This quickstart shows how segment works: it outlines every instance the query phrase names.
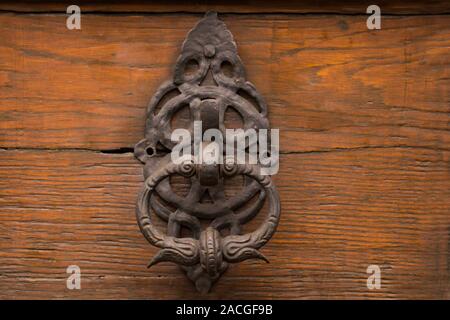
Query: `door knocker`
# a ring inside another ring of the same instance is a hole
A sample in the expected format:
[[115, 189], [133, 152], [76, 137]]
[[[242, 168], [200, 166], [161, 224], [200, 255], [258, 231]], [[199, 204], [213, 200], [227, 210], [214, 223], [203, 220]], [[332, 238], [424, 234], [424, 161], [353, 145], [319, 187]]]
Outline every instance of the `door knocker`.
[[[137, 222], [145, 238], [153, 245], [161, 249], [149, 263], [149, 267], [163, 261], [178, 263], [201, 292], [208, 292], [213, 284], [227, 268], [229, 263], [235, 263], [254, 258], [268, 261], [259, 250], [274, 234], [280, 218], [280, 203], [277, 191], [269, 175], [261, 172], [266, 163], [242, 163], [227, 154], [222, 161], [199, 162], [195, 155], [175, 162], [170, 154], [178, 144], [173, 140], [171, 120], [182, 107], [187, 107], [190, 113], [188, 131], [195, 136], [196, 124], [200, 121], [202, 135], [210, 129], [217, 129], [226, 136], [226, 128], [224, 124], [224, 115], [227, 108], [233, 108], [241, 116], [244, 130], [249, 129], [265, 133], [269, 127], [266, 104], [253, 85], [245, 79], [244, 69], [231, 33], [214, 12], [208, 12], [189, 33], [182, 46], [182, 50], [174, 69], [173, 79], [161, 85], [149, 103], [146, 118], [145, 138], [135, 145], [135, 155], [144, 165], [144, 185], [138, 197], [136, 209]], [[190, 183], [190, 189], [185, 197], [174, 192], [169, 178], [174, 175], [184, 176]], [[224, 181], [235, 176], [242, 176], [242, 191], [228, 198], [224, 191]], [[268, 213], [264, 220], [253, 232], [243, 232], [242, 227], [258, 215], [264, 207]], [[227, 142], [226, 138], [222, 141], [203, 139], [200, 144], [207, 147], [210, 142], [220, 146], [222, 151]], [[245, 141], [245, 152], [262, 142], [249, 139]], [[167, 224], [166, 230], [156, 226], [153, 220], [157, 217]], [[192, 62], [196, 68], [194, 72], [186, 72]], [[211, 202], [203, 202], [202, 198], [206, 192]], [[213, 82], [204, 83], [208, 74], [212, 76]], [[223, 70], [225, 65], [231, 66], [227, 73]], [[196, 142], [189, 140], [189, 144], [194, 146]], [[269, 137], [269, 145], [274, 143]]]

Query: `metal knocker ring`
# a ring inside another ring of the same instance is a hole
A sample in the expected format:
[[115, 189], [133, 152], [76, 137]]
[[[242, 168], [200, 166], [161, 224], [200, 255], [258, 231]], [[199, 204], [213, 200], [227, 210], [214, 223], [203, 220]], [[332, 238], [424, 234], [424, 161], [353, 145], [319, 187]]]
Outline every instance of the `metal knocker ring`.
[[[260, 134], [268, 133], [267, 105], [252, 83], [246, 80], [244, 68], [231, 33], [214, 12], [208, 12], [189, 33], [183, 44], [180, 56], [176, 62], [172, 79], [163, 83], [155, 93], [147, 108], [145, 134], [144, 138], [135, 145], [134, 154], [144, 165], [144, 186], [138, 197], [136, 213], [140, 230], [148, 241], [161, 249], [151, 261], [149, 266], [165, 261], [178, 263], [200, 292], [208, 292], [213, 284], [226, 271], [228, 264], [254, 258], [268, 261], [259, 250], [272, 237], [278, 224], [280, 215], [280, 201], [275, 187], [266, 169], [271, 169], [265, 160], [269, 144], [272, 152], [272, 140]], [[239, 130], [254, 134], [238, 142], [236, 136], [229, 137], [226, 116], [229, 110], [236, 112], [242, 120]], [[186, 138], [182, 143], [173, 138], [173, 121], [178, 111], [186, 109], [190, 115], [183, 119], [189, 121], [184, 129]], [[216, 153], [226, 160], [211, 163], [196, 160], [201, 158], [195, 151], [198, 146], [205, 147], [220, 146]], [[254, 232], [243, 232], [243, 226], [254, 218], [263, 208], [266, 198], [270, 202], [267, 217]], [[187, 178], [190, 190], [183, 196], [174, 192], [170, 179], [171, 175], [181, 175]], [[231, 197], [224, 190], [226, 178], [243, 175], [242, 190]], [[229, 145], [235, 143], [243, 148], [240, 153], [257, 160], [244, 162], [227, 157]], [[193, 147], [183, 155], [191, 155], [190, 160], [179, 163], [171, 158], [181, 147]], [[168, 224], [166, 232], [157, 229], [150, 218], [150, 212]], [[198, 68], [191, 73], [186, 72], [188, 61], [195, 61]], [[231, 73], [224, 68], [226, 64], [232, 68]], [[202, 137], [200, 141], [194, 135], [199, 132]]]
[[169, 162], [146, 179], [137, 201], [136, 214], [138, 224], [142, 233], [151, 244], [162, 249], [157, 254], [149, 263], [149, 267], [163, 261], [168, 261], [185, 266], [200, 264], [202, 272], [198, 272], [195, 281], [198, 290], [202, 292], [208, 292], [213, 281], [217, 279], [226, 267], [227, 262], [234, 263], [255, 258], [268, 262], [267, 258], [258, 250], [272, 237], [278, 224], [280, 216], [280, 207], [278, 193], [269, 176], [260, 174], [260, 167], [256, 165], [240, 164], [235, 164], [229, 161], [219, 167], [223, 176], [230, 177], [237, 175], [243, 175], [254, 179], [266, 192], [270, 202], [268, 214], [265, 220], [255, 231], [242, 235], [230, 235], [223, 237], [215, 228], [209, 227], [200, 233], [199, 239], [189, 238], [180, 238], [166, 235], [160, 232], [152, 223], [150, 215], [150, 199], [158, 184], [171, 175], [178, 174], [188, 177], [195, 175], [197, 166], [190, 159], [180, 164]]

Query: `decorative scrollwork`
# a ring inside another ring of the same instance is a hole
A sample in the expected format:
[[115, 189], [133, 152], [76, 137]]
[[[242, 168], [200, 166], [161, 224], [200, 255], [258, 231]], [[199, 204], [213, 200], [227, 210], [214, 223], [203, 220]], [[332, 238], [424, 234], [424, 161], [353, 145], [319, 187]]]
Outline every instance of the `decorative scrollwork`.
[[[233, 107], [243, 119], [243, 129], [268, 129], [267, 107], [263, 99], [250, 82], [246, 81], [244, 69], [238, 54], [232, 35], [223, 22], [218, 19], [216, 13], [207, 13], [204, 18], [191, 30], [183, 44], [181, 54], [176, 63], [173, 79], [165, 83], [157, 90], [148, 107], [145, 134], [145, 138], [135, 145], [135, 156], [144, 163], [144, 184], [137, 201], [136, 214], [140, 230], [148, 241], [161, 249], [150, 262], [149, 266], [165, 261], [179, 263], [200, 292], [208, 292], [213, 284], [227, 268], [229, 263], [234, 263], [253, 258], [267, 260], [259, 250], [272, 236], [279, 222], [280, 206], [278, 194], [269, 176], [260, 174], [260, 164], [237, 164], [228, 158], [220, 165], [195, 164], [191, 159], [178, 164], [171, 161], [169, 153], [175, 145], [171, 138], [171, 121], [177, 111], [186, 106], [190, 109], [190, 125], [188, 129], [192, 134], [194, 121], [202, 121], [205, 128], [218, 128], [226, 137], [224, 119], [226, 110]], [[235, 196], [226, 197], [224, 190], [224, 180], [234, 176], [245, 176], [243, 190]], [[269, 202], [268, 216], [254, 232], [242, 233], [242, 226], [254, 218], [263, 207], [267, 198]], [[169, 179], [173, 175], [182, 175], [190, 180], [190, 190], [184, 198], [174, 192]], [[161, 232], [151, 220], [151, 212], [167, 223], [167, 232]], [[208, 203], [202, 202], [202, 198], [207, 193], [212, 201]], [[195, 67], [193, 72], [186, 72], [192, 63]], [[202, 228], [204, 219], [210, 224]], [[183, 234], [182, 229], [188, 230], [190, 235]], [[227, 73], [224, 69], [224, 64], [230, 68]], [[207, 84], [208, 73], [211, 78]]]

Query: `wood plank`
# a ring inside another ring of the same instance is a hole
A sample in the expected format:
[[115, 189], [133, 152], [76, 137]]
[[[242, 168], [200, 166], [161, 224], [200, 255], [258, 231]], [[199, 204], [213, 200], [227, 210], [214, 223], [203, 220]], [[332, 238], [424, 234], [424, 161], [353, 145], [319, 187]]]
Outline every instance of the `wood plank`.
[[[208, 296], [200, 296], [174, 265], [165, 263], [148, 270], [144, 267], [156, 250], [145, 241], [138, 229], [134, 215], [136, 194], [142, 182], [141, 166], [130, 153], [117, 155], [88, 151], [0, 150], [0, 284], [0, 299], [27, 298], [219, 298], [235, 299], [364, 298], [449, 298], [450, 191], [449, 152], [423, 148], [397, 147], [393, 148], [372, 148], [282, 155], [280, 172], [275, 178], [282, 202], [282, 217], [277, 233], [262, 252], [272, 261], [268, 265], [251, 261], [232, 266]], [[70, 291], [65, 286], [67, 265], [78, 264], [82, 271], [82, 289]], [[366, 269], [371, 263], [381, 266], [382, 286], [380, 290], [368, 290], [366, 286]]]
[[[348, 148], [405, 146], [447, 150], [450, 142], [449, 128], [450, 46], [450, 16], [383, 17], [381, 30], [371, 31], [366, 29], [365, 16], [224, 15], [223, 19], [235, 36], [248, 76], [267, 100], [272, 128], [280, 128], [282, 152], [304, 152]], [[0, 148], [74, 148], [98, 150], [131, 147], [142, 138], [146, 105], [158, 86], [171, 75], [171, 69], [187, 31], [195, 24], [200, 16], [191, 14], [145, 15], [83, 15], [81, 32], [66, 30], [64, 15], [30, 15], [0, 14]]]
[[[151, 2], [135, 1], [107, 1], [95, 3], [84, 0], [77, 1], [83, 12], [137, 12], [141, 13], [196, 12], [202, 13], [211, 10], [221, 12], [244, 13], [326, 13], [365, 14], [368, 6], [375, 3], [372, 1], [362, 1], [342, 0], [337, 6], [335, 1], [325, 0], [305, 0], [297, 1], [281, 0], [277, 1], [233, 0], [182, 1], [178, 0], [169, 2], [160, 0]], [[450, 11], [450, 5], [448, 1], [440, 0], [429, 1], [379, 0], [376, 3], [381, 9], [383, 14], [424, 14], [445, 13]], [[19, 12], [66, 12], [66, 8], [74, 3], [69, 1], [18, 1], [8, 1], [0, 3], [0, 10]]]

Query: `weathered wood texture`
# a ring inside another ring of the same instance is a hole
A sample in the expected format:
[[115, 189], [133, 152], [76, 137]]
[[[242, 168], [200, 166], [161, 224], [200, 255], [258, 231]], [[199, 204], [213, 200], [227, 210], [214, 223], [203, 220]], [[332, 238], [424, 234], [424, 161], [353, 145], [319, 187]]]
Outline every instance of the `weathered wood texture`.
[[[449, 191], [450, 187], [448, 168], [450, 153], [417, 148], [373, 149], [285, 155], [281, 158], [281, 171], [275, 178], [282, 202], [282, 217], [277, 233], [263, 251], [271, 260], [271, 264], [249, 261], [233, 266], [207, 296], [200, 296], [176, 266], [162, 263], [148, 271], [144, 266], [157, 251], [141, 236], [135, 221], [134, 210], [136, 195], [142, 182], [140, 166], [131, 154], [115, 155], [84, 151], [0, 151], [1, 196], [0, 245], [0, 298], [7, 298], [256, 298], [448, 298]], [[73, 263], [82, 268], [82, 290], [72, 291], [65, 289], [66, 267]], [[382, 289], [371, 291], [366, 288], [366, 267], [371, 264], [379, 264], [382, 271]]]
[[[0, 166], [0, 298], [367, 298], [449, 298], [450, 196], [449, 70], [450, 19], [448, 15], [383, 17], [381, 31], [366, 30], [366, 16], [319, 15], [224, 15], [223, 19], [235, 36], [248, 76], [268, 102], [271, 126], [280, 129], [282, 155], [280, 173], [275, 178], [282, 200], [282, 218], [276, 235], [263, 250], [272, 263], [268, 265], [250, 261], [232, 267], [208, 296], [200, 296], [176, 266], [164, 263], [147, 271], [146, 264], [155, 251], [140, 234], [134, 216], [134, 203], [142, 181], [141, 166], [130, 153], [108, 154], [106, 150], [132, 147], [143, 135], [145, 107], [157, 87], [168, 78], [185, 34], [199, 18], [199, 14], [131, 15], [82, 15], [82, 31], [68, 31], [65, 26], [65, 15], [45, 14], [36, 15], [3, 13], [0, 17]], [[66, 290], [66, 266], [77, 263], [82, 269], [82, 291]], [[382, 289], [370, 291], [366, 286], [366, 267], [371, 264], [379, 264], [382, 271]]]
[[[417, 146], [447, 150], [450, 140], [448, 131], [449, 115], [449, 74], [450, 16], [384, 17], [382, 30], [368, 32], [364, 17], [315, 16], [297, 17], [281, 16], [223, 16], [239, 45], [239, 51], [247, 69], [248, 77], [269, 102], [271, 126], [281, 130], [282, 149], [289, 152], [379, 146]], [[3, 14], [0, 19], [3, 29], [0, 41], [0, 146], [12, 148], [74, 148], [109, 149], [133, 146], [142, 136], [146, 106], [157, 87], [170, 76], [172, 67], [186, 33], [198, 19], [198, 15], [148, 16], [87, 16], [82, 19], [82, 31], [70, 31], [66, 29], [64, 16], [45, 15], [29, 16]]]
[[[75, 3], [80, 6], [83, 12], [138, 12], [142, 13], [193, 12], [203, 13], [209, 10], [213, 10], [221, 12], [244, 13], [330, 13], [357, 14], [365, 14], [368, 6], [374, 4], [372, 0], [343, 0], [338, 2], [327, 0], [287, 0], [269, 1], [247, 0], [201, 0], [189, 1], [177, 0], [168, 2], [163, 0], [151, 1], [99, 1], [95, 2], [84, 0], [80, 0]], [[382, 9], [383, 14], [421, 14], [450, 13], [450, 2], [443, 0], [418, 0], [377, 0], [376, 4]], [[74, 3], [70, 1], [38, 1], [7, 1], [0, 3], [0, 10], [18, 12], [66, 12], [66, 8]]]

